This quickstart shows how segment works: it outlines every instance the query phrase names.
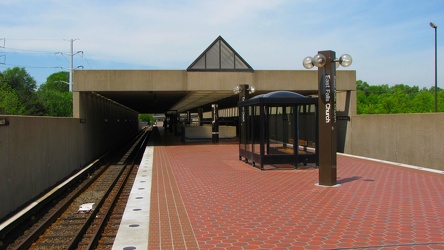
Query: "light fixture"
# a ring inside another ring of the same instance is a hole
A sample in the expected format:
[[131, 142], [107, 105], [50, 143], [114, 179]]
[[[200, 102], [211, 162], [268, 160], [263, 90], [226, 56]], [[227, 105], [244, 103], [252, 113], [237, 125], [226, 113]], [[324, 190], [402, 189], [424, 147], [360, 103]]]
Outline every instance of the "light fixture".
[[235, 87], [234, 87], [233, 91], [235, 95], [236, 94], [240, 93], [240, 92], [242, 89], [240, 85], [239, 85]]
[[248, 90], [250, 94], [254, 93], [255, 92], [255, 88], [253, 86], [249, 86]]
[[0, 118], [0, 126], [8, 126], [9, 124], [9, 120], [6, 118]]
[[233, 93], [235, 94], [239, 94], [242, 90], [243, 92], [243, 88], [247, 88], [244, 90], [249, 90], [247, 91], [251, 94], [255, 92], [255, 88], [254, 87], [247, 84], [242, 84], [240, 85], [239, 85], [235, 87], [234, 86]]
[[307, 58], [306, 56], [303, 60], [303, 64], [304, 68], [309, 69], [313, 68], [314, 66], [313, 62], [313, 58], [309, 56]]
[[[326, 65], [327, 61], [324, 55], [320, 54], [318, 54], [313, 57], [305, 57], [303, 60], [303, 64], [304, 68], [309, 69], [311, 69], [315, 66], [319, 68], [323, 67]], [[349, 67], [352, 63], [352, 57], [348, 54], [343, 54], [340, 58], [333, 61], [331, 62], [336, 62], [336, 68], [340, 65], [344, 67]]]
[[343, 54], [339, 59], [339, 64], [343, 67], [349, 67], [352, 63], [352, 57], [348, 54]]
[[326, 64], [326, 60], [325, 56], [321, 54], [318, 54], [313, 57], [313, 62], [314, 66], [318, 67], [318, 68], [322, 67]]

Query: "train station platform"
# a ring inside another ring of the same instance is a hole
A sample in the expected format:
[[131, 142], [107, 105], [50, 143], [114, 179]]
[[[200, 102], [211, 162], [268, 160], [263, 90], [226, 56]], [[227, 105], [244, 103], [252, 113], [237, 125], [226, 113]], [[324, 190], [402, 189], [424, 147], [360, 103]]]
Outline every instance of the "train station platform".
[[[318, 170], [312, 166], [296, 170], [285, 168], [273, 168], [263, 171], [239, 160], [237, 143], [221, 141], [217, 144], [207, 143], [182, 143], [179, 138], [159, 127], [153, 136], [154, 144], [147, 147], [152, 153], [144, 156], [143, 162], [151, 162], [152, 166], [140, 167], [141, 178], [148, 178], [150, 187], [133, 188], [137, 193], [129, 201], [150, 197], [145, 203], [146, 208], [135, 208], [128, 204], [127, 210], [141, 212], [126, 222], [124, 217], [113, 249], [304, 249], [444, 249], [444, 171], [428, 171], [338, 154], [338, 184], [335, 188], [315, 185], [318, 181]], [[143, 232], [128, 231], [142, 227]], [[126, 236], [118, 238], [122, 231], [127, 231]]]

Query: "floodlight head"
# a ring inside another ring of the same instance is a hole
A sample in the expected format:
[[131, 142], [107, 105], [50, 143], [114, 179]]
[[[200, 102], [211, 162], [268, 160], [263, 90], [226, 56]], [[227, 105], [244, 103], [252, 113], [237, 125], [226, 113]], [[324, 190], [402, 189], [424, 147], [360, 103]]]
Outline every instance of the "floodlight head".
[[437, 28], [437, 25], [435, 23], [431, 22], [430, 21], [430, 26], [435, 29]]
[[308, 56], [309, 57], [305, 57], [303, 60], [303, 64], [304, 68], [309, 69], [313, 68], [314, 66], [313, 62], [313, 58]]
[[235, 95], [236, 94], [239, 94], [241, 90], [241, 86], [237, 85], [239, 86], [234, 87], [233, 91]]
[[325, 56], [321, 54], [318, 54], [313, 57], [313, 62], [314, 66], [319, 67], [317, 68], [323, 67], [326, 63], [326, 58]]
[[352, 57], [350, 55], [346, 54], [342, 55], [339, 59], [339, 64], [344, 67], [347, 67], [351, 65], [352, 63]]
[[249, 90], [248, 88], [250, 94], [254, 93], [255, 92], [255, 88], [253, 86], [249, 86]]

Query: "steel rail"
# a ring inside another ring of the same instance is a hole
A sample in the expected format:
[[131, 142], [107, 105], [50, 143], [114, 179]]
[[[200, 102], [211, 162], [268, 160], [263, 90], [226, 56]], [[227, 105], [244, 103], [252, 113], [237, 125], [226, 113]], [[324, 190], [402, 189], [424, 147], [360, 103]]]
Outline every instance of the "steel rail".
[[[47, 203], [56, 198], [54, 197], [63, 192], [62, 189], [66, 190], [73, 185], [76, 181], [81, 180], [81, 176], [85, 176], [88, 172], [87, 171], [95, 168], [102, 161], [103, 161], [116, 151], [116, 147], [109, 151], [80, 171], [56, 187], [19, 213], [10, 220], [2, 224], [7, 224], [4, 228], [0, 228], [5, 230], [4, 234], [6, 230], [10, 231], [14, 229], [13, 225], [18, 226], [18, 222], [23, 222]], [[60, 208], [48, 217], [44, 216], [40, 226], [29, 233], [17, 245], [13, 245], [15, 249], [28, 249], [50, 225], [65, 211], [74, 200], [77, 197], [89, 187], [99, 177], [102, 175], [111, 164], [107, 163], [99, 167], [99, 172], [95, 172], [93, 176], [84, 181], [75, 191], [75, 192], [69, 195], [70, 198], [64, 200], [61, 204], [56, 207]], [[133, 139], [126, 145], [131, 145], [143, 134], [143, 130]]]
[[104, 231], [106, 224], [112, 213], [112, 211], [118, 200], [124, 188], [124, 187], [128, 180], [134, 167], [136, 159], [144, 152], [144, 147], [149, 138], [151, 131], [147, 131], [147, 133], [144, 137], [132, 160], [130, 170], [129, 168], [128, 174], [123, 181], [117, 188], [117, 192], [115, 196], [111, 200], [111, 206], [108, 207], [105, 212], [105, 216], [101, 218], [101, 219], [86, 248], [87, 249], [95, 249], [101, 236], [101, 233]]

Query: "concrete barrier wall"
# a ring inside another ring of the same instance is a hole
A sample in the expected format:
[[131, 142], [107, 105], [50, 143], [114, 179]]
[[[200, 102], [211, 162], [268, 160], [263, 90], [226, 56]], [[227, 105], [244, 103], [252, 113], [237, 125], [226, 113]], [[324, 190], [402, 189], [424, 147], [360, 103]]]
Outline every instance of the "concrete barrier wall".
[[0, 172], [2, 173], [0, 177], [0, 196], [2, 200], [0, 203], [0, 218], [19, 207], [56, 183], [66, 176], [70, 175], [74, 170], [79, 168], [82, 151], [80, 132], [79, 119], [67, 118], [30, 117], [10, 116], [5, 118], [9, 121], [9, 126], [0, 126]]
[[125, 139], [134, 134], [139, 130], [138, 113], [100, 96], [90, 93], [80, 93], [78, 97], [80, 100], [80, 105], [78, 113], [74, 116], [80, 118], [83, 124], [81, 132], [86, 141], [82, 143], [85, 153], [82, 159], [82, 163], [85, 164], [97, 158], [97, 156], [103, 154], [113, 146]]
[[84, 111], [81, 118], [26, 117], [22, 116], [0, 116], [8, 120], [9, 125], [0, 127], [0, 219], [27, 203], [74, 172], [96, 159], [101, 155], [139, 130], [138, 113], [111, 102], [92, 96], [84, 95], [85, 100]]
[[441, 132], [444, 122], [444, 113], [425, 113], [423, 114], [403, 114], [381, 115], [360, 115], [351, 117], [351, 122], [349, 126], [348, 141], [345, 152], [351, 154], [412, 165], [421, 167], [444, 170], [444, 133]]

